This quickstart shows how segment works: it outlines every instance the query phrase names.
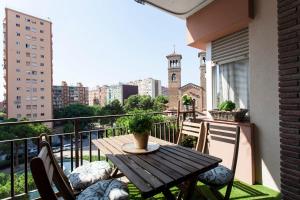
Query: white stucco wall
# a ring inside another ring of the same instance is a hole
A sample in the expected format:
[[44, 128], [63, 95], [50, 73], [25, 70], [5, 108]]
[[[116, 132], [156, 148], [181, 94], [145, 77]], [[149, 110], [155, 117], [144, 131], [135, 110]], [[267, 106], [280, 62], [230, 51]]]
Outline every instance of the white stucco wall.
[[[280, 190], [280, 152], [279, 129], [279, 107], [278, 84], [278, 50], [277, 41], [278, 37], [277, 32], [277, 4], [276, 0], [255, 0], [255, 19], [249, 24], [249, 60], [250, 90], [250, 112], [251, 122], [255, 124], [255, 145], [256, 181], [266, 186], [276, 190]], [[206, 65], [207, 95], [207, 107], [209, 111], [212, 107], [212, 91], [211, 48], [211, 43], [208, 43], [206, 49], [206, 57], [207, 61]]]
[[278, 84], [278, 46], [277, 15], [277, 0], [255, 0], [255, 19], [249, 24], [249, 44], [250, 50], [249, 54], [250, 74], [250, 112], [251, 120], [256, 126], [255, 134], [256, 140], [256, 176], [257, 180], [265, 185], [274, 189], [279, 189], [280, 185], [280, 152], [279, 129], [279, 107]]

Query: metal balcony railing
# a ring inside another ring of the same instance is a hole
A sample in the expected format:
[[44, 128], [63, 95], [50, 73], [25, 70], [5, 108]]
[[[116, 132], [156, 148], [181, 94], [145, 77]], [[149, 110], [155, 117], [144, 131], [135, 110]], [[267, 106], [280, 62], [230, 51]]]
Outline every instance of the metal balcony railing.
[[[92, 144], [92, 140], [94, 139], [119, 135], [129, 134], [128, 130], [124, 127], [116, 127], [112, 125], [118, 117], [130, 116], [128, 114], [124, 114], [122, 115], [116, 115], [69, 118], [32, 121], [10, 122], [4, 123], [0, 123], [0, 127], [7, 126], [16, 126], [24, 124], [50, 123], [56, 127], [65, 123], [69, 122], [73, 123], [74, 131], [70, 133], [66, 133], [50, 134], [49, 136], [51, 145], [56, 157], [62, 168], [66, 165], [70, 166], [71, 172], [74, 168], [83, 164], [85, 160], [92, 161], [106, 159], [96, 147]], [[27, 138], [22, 138], [0, 141], [0, 171], [9, 174], [10, 180], [10, 185], [9, 192], [6, 196], [0, 195], [0, 199], [12, 199], [18, 197], [25, 197], [29, 198], [29, 194], [37, 190], [29, 186], [29, 176], [31, 176], [29, 165], [31, 159], [39, 153], [39, 145], [40, 141], [39, 137], [31, 137]], [[162, 122], [158, 122], [154, 124], [150, 134], [153, 136], [174, 143], [177, 141], [177, 136], [178, 130], [176, 120], [165, 120]], [[16, 183], [17, 178], [20, 176], [20, 171], [24, 178], [23, 192], [16, 191], [16, 186], [20, 187], [20, 182]], [[89, 126], [104, 120], [113, 126], [97, 127]], [[82, 122], [87, 124], [88, 129], [81, 130]], [[166, 113], [152, 113], [156, 115]], [[4, 152], [7, 156], [2, 156]]]

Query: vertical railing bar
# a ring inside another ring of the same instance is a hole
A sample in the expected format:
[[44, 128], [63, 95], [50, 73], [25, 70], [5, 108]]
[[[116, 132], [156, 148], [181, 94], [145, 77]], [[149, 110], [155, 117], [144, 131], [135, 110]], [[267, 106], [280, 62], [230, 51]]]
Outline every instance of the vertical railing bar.
[[63, 150], [64, 152], [63, 145], [63, 135], [61, 135], [59, 136], [60, 140], [60, 163], [62, 170], [63, 168]]
[[76, 168], [79, 167], [79, 145], [78, 140], [79, 134], [78, 136], [79, 132], [78, 134], [79, 130], [79, 120], [74, 120], [74, 125], [75, 141], [75, 166]]
[[38, 153], [37, 151], [38, 155], [40, 152], [40, 138], [37, 138], [37, 149]]
[[[98, 160], [100, 161], [101, 160], [100, 153], [100, 149], [98, 148], [97, 147], [98, 151]], [[98, 130], [97, 133], [97, 137], [99, 140], [100, 136], [100, 130]]]
[[24, 141], [24, 177], [25, 175], [24, 179], [25, 177], [24, 186], [24, 190], [27, 195], [28, 191], [28, 142], [26, 138]]
[[154, 124], [154, 132], [156, 139], [157, 137], [157, 124]]
[[82, 134], [84, 133], [80, 132], [80, 162], [82, 166], [83, 164], [83, 135]]
[[167, 141], [166, 136], [166, 123], [163, 123], [163, 127], [164, 135], [164, 140]]
[[10, 171], [11, 187], [11, 197], [14, 197], [15, 192], [14, 189], [14, 141], [11, 141], [10, 144], [11, 145], [10, 148], [10, 152], [11, 156], [10, 161]]
[[171, 129], [171, 123], [170, 122], [166, 122], [168, 123], [168, 141], [171, 142], [171, 132], [170, 127]]
[[[109, 130], [105, 129], [105, 138], [107, 138], [107, 131]], [[108, 160], [107, 156], [105, 156], [105, 159], [108, 163]]]
[[175, 127], [173, 122], [172, 127], [172, 133], [173, 139], [172, 137], [173, 143], [175, 143], [175, 129], [174, 131]]
[[163, 124], [159, 123], [159, 134], [161, 140], [162, 138], [162, 125]]
[[92, 135], [90, 130], [89, 133], [89, 161], [92, 162]]
[[71, 171], [73, 171], [74, 166], [73, 165], [73, 161], [74, 163], [73, 158], [73, 134], [70, 134], [70, 138], [71, 148], [70, 154], [71, 164]]

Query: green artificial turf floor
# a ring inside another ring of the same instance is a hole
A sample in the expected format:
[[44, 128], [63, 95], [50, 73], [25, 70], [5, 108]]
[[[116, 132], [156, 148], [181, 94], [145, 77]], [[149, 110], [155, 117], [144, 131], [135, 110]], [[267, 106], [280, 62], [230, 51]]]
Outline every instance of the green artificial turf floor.
[[[231, 194], [230, 199], [235, 200], [279, 200], [281, 195], [277, 192], [261, 185], [250, 185], [243, 183], [239, 181], [235, 181], [234, 184]], [[207, 199], [212, 200], [216, 200], [216, 198], [214, 198], [212, 194], [207, 187], [199, 182], [198, 183], [196, 189], [193, 196], [192, 200], [201, 200], [205, 198], [202, 198], [201, 194], [204, 194]], [[138, 190], [137, 189], [133, 184], [129, 183], [128, 188], [129, 186], [130, 200], [142, 200], [141, 196]], [[149, 200], [161, 200], [165, 199], [163, 195], [164, 194], [157, 194], [157, 195], [153, 197], [148, 199]], [[178, 193], [178, 189], [175, 187], [171, 189], [171, 192], [175, 194]], [[226, 190], [226, 186], [225, 188], [221, 189], [221, 193], [224, 194]]]

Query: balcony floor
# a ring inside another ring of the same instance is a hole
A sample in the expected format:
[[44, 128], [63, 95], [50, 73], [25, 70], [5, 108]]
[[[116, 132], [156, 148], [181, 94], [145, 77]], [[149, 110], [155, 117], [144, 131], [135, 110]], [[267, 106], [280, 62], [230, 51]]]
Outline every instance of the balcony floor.
[[[229, 199], [236, 200], [279, 200], [280, 198], [279, 193], [263, 186], [261, 185], [253, 185], [253, 186], [245, 184], [239, 181], [235, 181], [231, 194], [231, 198]], [[216, 200], [209, 191], [208, 188], [199, 182], [198, 183], [195, 193], [193, 197], [193, 200], [201, 200], [200, 192], [205, 195], [207, 199], [212, 200]], [[135, 200], [142, 200], [138, 190], [136, 189], [134, 185], [129, 183], [128, 188], [129, 186], [130, 199]], [[163, 195], [159, 194], [152, 198], [149, 198], [149, 200], [161, 200], [165, 199]], [[178, 192], [178, 188], [173, 188], [172, 191], [174, 193]], [[226, 188], [224, 188], [220, 191], [224, 194]]]

